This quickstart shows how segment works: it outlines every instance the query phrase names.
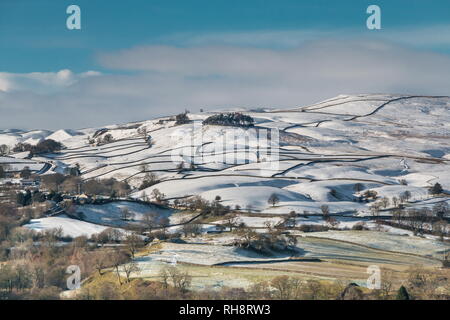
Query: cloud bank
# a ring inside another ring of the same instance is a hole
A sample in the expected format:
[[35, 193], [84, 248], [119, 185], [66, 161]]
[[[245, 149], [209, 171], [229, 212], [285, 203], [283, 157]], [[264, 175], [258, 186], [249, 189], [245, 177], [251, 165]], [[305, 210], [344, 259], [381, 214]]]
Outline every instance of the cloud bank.
[[207, 110], [231, 107], [293, 107], [316, 102], [341, 94], [374, 93], [390, 93], [448, 95], [450, 86], [450, 56], [407, 48], [383, 41], [323, 40], [314, 42], [308, 41], [297, 47], [271, 49], [256, 47], [243, 47], [234, 45], [220, 46], [205, 45], [192, 47], [156, 46], [137, 47], [117, 52], [104, 53], [98, 56], [98, 64], [111, 70], [111, 74], [101, 74], [94, 72], [75, 74], [67, 70], [51, 73], [10, 74], [0, 72], [0, 128], [75, 128], [148, 119], [180, 112], [186, 108], [194, 112], [202, 108]]
[[46, 94], [47, 93], [52, 93], [60, 91], [74, 84], [80, 80], [86, 78], [100, 75], [100, 72], [90, 71], [78, 74], [74, 74], [71, 70], [64, 69], [57, 72], [36, 72], [21, 74], [8, 73], [4, 72], [0, 72], [0, 92], [29, 91]]

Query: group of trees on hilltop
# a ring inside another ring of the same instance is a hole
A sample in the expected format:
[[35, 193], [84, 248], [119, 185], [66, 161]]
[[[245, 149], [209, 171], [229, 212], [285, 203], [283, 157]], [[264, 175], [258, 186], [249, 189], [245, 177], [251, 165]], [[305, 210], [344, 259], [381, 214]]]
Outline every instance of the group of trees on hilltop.
[[194, 196], [189, 198], [181, 199], [175, 199], [174, 204], [175, 208], [182, 208], [192, 210], [200, 211], [202, 215], [207, 216], [224, 216], [232, 211], [229, 206], [225, 206], [221, 204], [221, 197], [217, 195], [213, 201], [208, 201], [199, 196]]
[[26, 143], [19, 143], [13, 148], [13, 152], [26, 152], [28, 151], [33, 154], [39, 154], [50, 153], [54, 152], [59, 151], [64, 147], [61, 143], [51, 139], [47, 139], [41, 141], [35, 145], [33, 145]]
[[141, 184], [138, 188], [139, 190], [143, 190], [152, 186], [156, 184], [160, 181], [156, 175], [152, 172], [148, 172], [150, 173], [146, 173], [143, 179]]
[[119, 181], [113, 178], [82, 181], [79, 176], [65, 175], [58, 173], [41, 176], [40, 178], [42, 189], [27, 189], [15, 193], [16, 200], [15, 201], [17, 205], [22, 206], [29, 206], [29, 205], [43, 202], [47, 200], [51, 200], [57, 202], [63, 201], [65, 195], [74, 195], [84, 193], [90, 196], [104, 196], [112, 198], [128, 196], [131, 190], [130, 186], [127, 182]]
[[433, 195], [437, 195], [442, 194], [444, 190], [443, 189], [441, 184], [437, 183], [436, 183], [430, 188], [429, 193]]
[[211, 116], [204, 120], [202, 124], [209, 125], [234, 126], [243, 127], [254, 127], [254, 120], [251, 116], [247, 115], [237, 112], [232, 113], [222, 113]]
[[119, 181], [113, 178], [105, 179], [94, 179], [83, 181], [77, 176], [63, 175], [59, 173], [41, 176], [42, 186], [49, 191], [59, 192], [63, 192], [71, 194], [76, 194], [80, 192], [90, 195], [101, 195], [115, 197], [122, 197], [128, 195], [131, 190], [131, 188], [127, 182]]
[[233, 243], [234, 246], [251, 250], [264, 254], [270, 255], [278, 251], [291, 250], [293, 246], [297, 243], [297, 238], [289, 234], [285, 234], [279, 226], [266, 223], [267, 233], [259, 233], [248, 227], [241, 227], [238, 231], [239, 238]]
[[183, 112], [185, 113], [181, 113], [177, 115], [176, 114], [175, 121], [176, 121], [176, 125], [180, 125], [190, 123], [191, 121], [188, 116], [188, 112]]
[[94, 138], [95, 136], [95, 133], [93, 137], [88, 136], [87, 140], [90, 145], [94, 145], [98, 146], [114, 142], [115, 140], [113, 136], [109, 133], [108, 133], [103, 136], [97, 136], [97, 139]]
[[450, 234], [450, 226], [446, 220], [450, 212], [450, 206], [445, 202], [436, 203], [432, 208], [408, 208], [410, 209], [399, 208], [393, 211], [392, 220], [383, 221], [383, 224], [401, 228], [405, 228], [412, 231], [416, 235], [422, 235], [426, 233], [436, 235], [442, 240]]

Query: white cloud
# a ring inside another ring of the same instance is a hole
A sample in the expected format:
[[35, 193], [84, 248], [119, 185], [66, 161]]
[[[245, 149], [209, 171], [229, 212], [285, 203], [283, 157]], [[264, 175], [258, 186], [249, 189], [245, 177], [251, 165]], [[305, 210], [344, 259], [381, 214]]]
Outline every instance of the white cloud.
[[[450, 56], [410, 49], [379, 41], [324, 41], [308, 42], [299, 47], [281, 49], [245, 48], [234, 46], [172, 47], [168, 46], [148, 46], [104, 54], [99, 57], [100, 64], [113, 70], [125, 70], [133, 73], [89, 76], [69, 73], [39, 74], [37, 78], [28, 74], [25, 82], [22, 75], [0, 76], [0, 88], [7, 88], [6, 92], [0, 93], [0, 127], [67, 127], [72, 128], [140, 120], [176, 113], [188, 108], [192, 111], [234, 106], [253, 107], [292, 107], [315, 102], [340, 94], [365, 93], [397, 93], [447, 95], [450, 87]], [[43, 94], [40, 88], [58, 88], [51, 94]]]
[[234, 46], [249, 47], [272, 48], [293, 48], [301, 46], [307, 42], [323, 38], [331, 38], [342, 37], [343, 34], [354, 33], [349, 30], [332, 31], [318, 30], [268, 30], [264, 31], [258, 30], [259, 31], [237, 32], [223, 32], [213, 33], [209, 32], [201, 33], [179, 33], [166, 36], [159, 40], [164, 43], [176, 43], [185, 46]]
[[53, 93], [64, 89], [74, 84], [83, 78], [100, 75], [100, 73], [93, 71], [89, 71], [84, 73], [76, 74], [66, 68], [57, 72], [43, 72], [21, 73], [22, 74], [12, 73], [0, 72], [0, 91], [6, 92], [17, 91], [29, 91], [37, 93]]
[[162, 43], [182, 45], [185, 46], [218, 46], [216, 45], [251, 47], [272, 48], [296, 48], [308, 42], [313, 41], [331, 39], [342, 41], [358, 38], [367, 40], [388, 41], [395, 44], [416, 47], [433, 49], [438, 48], [450, 48], [450, 25], [433, 25], [425, 27], [421, 26], [395, 27], [386, 27], [381, 30], [373, 31], [363, 28], [354, 29], [350, 28], [331, 29], [291, 30], [260, 30], [244, 32], [219, 32], [213, 33], [209, 32], [199, 33], [179, 33], [165, 36], [160, 39]]

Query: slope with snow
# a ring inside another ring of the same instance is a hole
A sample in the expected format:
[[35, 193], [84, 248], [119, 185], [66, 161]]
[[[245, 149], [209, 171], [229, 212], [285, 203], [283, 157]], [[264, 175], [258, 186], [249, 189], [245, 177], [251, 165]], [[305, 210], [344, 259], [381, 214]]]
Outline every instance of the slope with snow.
[[[368, 215], [370, 203], [354, 202], [359, 193], [353, 189], [358, 182], [364, 190], [376, 190], [380, 196], [397, 197], [406, 190], [412, 193], [411, 206], [427, 205], [433, 198], [428, 192], [428, 188], [438, 181], [448, 193], [450, 187], [450, 98], [378, 94], [344, 95], [313, 105], [284, 110], [268, 109], [244, 112], [254, 118], [257, 130], [278, 128], [280, 145], [267, 141], [257, 149], [246, 141], [247, 130], [221, 126], [201, 125], [202, 120], [216, 112], [189, 114], [192, 124], [177, 125], [170, 117], [127, 124], [77, 130], [61, 130], [54, 132], [39, 130], [27, 132], [13, 130], [0, 132], [0, 144], [13, 145], [18, 142], [34, 142], [47, 137], [61, 142], [67, 147], [60, 152], [39, 157], [37, 160], [51, 164], [51, 169], [46, 173], [61, 172], [67, 166], [79, 165], [84, 179], [114, 178], [129, 182], [135, 189], [140, 185], [145, 175], [151, 172], [158, 176], [160, 182], [142, 191], [135, 190], [131, 197], [138, 198], [151, 197], [153, 190], [158, 189], [170, 200], [196, 195], [211, 200], [220, 195], [222, 203], [233, 207], [237, 205], [249, 212], [271, 215], [286, 214], [290, 212], [320, 214], [322, 205], [327, 205], [333, 214]], [[115, 141], [105, 144], [91, 145], [88, 138], [101, 139], [107, 134], [111, 134]], [[276, 158], [272, 153], [260, 161], [255, 161], [262, 150], [270, 148], [276, 151]], [[272, 205], [267, 200], [273, 193], [279, 197], [279, 203]], [[145, 140], [144, 132], [151, 137], [151, 145]], [[243, 161], [250, 154], [250, 164]], [[184, 169], [178, 167], [183, 161]]]

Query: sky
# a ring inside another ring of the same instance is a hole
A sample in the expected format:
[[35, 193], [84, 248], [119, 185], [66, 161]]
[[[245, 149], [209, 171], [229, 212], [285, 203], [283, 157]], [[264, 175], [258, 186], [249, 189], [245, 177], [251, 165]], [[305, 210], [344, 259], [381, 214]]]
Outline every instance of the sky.
[[[253, 108], [266, 107], [289, 108], [313, 103], [343, 94], [378, 93], [450, 95], [450, 2], [446, 0], [391, 0], [385, 1], [345, 0], [335, 1], [313, 0], [142, 0], [115, 1], [97, 0], [0, 0], [0, 128], [40, 129], [81, 128], [143, 120], [174, 114], [187, 109], [192, 112], [237, 107]], [[71, 5], [78, 5], [81, 11], [81, 30], [68, 30], [66, 9]], [[381, 30], [368, 30], [366, 21], [370, 15], [366, 11], [371, 4], [381, 8]]]

